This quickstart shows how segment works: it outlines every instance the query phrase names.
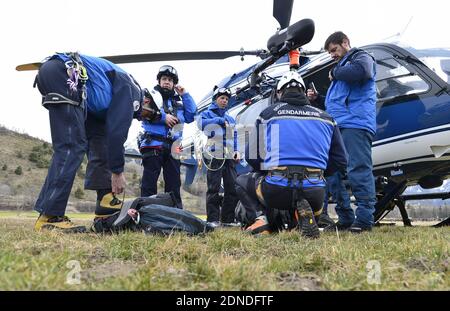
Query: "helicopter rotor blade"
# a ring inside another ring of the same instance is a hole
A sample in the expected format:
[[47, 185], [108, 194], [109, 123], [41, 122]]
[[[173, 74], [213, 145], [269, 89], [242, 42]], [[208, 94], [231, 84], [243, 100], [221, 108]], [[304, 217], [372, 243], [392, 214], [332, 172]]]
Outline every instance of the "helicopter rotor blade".
[[274, 0], [273, 5], [273, 15], [280, 25], [280, 29], [283, 29], [289, 26], [292, 11], [293, 3], [294, 0]]
[[301, 49], [300, 51], [300, 55], [305, 56], [316, 55], [321, 54], [325, 52], [327, 52], [323, 49], [313, 51], [307, 50], [305, 50]]
[[19, 71], [25, 71], [38, 70], [42, 64], [41, 62], [34, 62], [36, 63], [32, 63], [24, 64], [16, 66], [16, 70]]
[[151, 62], [162, 61], [194, 60], [206, 60], [223, 59], [234, 56], [239, 56], [243, 57], [246, 55], [253, 55], [258, 56], [263, 55], [265, 51], [263, 50], [245, 51], [242, 49], [238, 51], [205, 51], [183, 52], [172, 52], [158, 53], [136, 54], [125, 55], [107, 56], [102, 57], [116, 64], [125, 63]]
[[[258, 56], [262, 58], [266, 57], [267, 53], [264, 49], [246, 51], [242, 49], [238, 51], [205, 51], [183, 52], [172, 52], [158, 53], [136, 54], [123, 55], [107, 56], [101, 57], [117, 64], [128, 63], [148, 62], [165, 61], [190, 60], [206, 60], [223, 59], [234, 56], [240, 56], [243, 61], [243, 56], [250, 55]], [[34, 62], [36, 63], [31, 63], [19, 65], [16, 68], [17, 71], [21, 71], [38, 70], [42, 63], [40, 62]]]

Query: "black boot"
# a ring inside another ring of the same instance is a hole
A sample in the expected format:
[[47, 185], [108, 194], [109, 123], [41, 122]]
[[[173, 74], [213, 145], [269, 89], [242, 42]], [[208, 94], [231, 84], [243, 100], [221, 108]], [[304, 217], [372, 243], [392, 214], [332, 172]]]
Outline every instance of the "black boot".
[[329, 215], [323, 213], [318, 217], [318, 221], [316, 216], [317, 225], [318, 223], [319, 228], [324, 228], [324, 231], [329, 231], [330, 229], [334, 230], [336, 226], [336, 224], [329, 216]]
[[304, 198], [296, 202], [296, 207], [298, 212], [299, 218], [299, 229], [302, 236], [309, 238], [319, 238], [320, 234], [318, 225], [317, 224], [311, 207], [309, 203]]

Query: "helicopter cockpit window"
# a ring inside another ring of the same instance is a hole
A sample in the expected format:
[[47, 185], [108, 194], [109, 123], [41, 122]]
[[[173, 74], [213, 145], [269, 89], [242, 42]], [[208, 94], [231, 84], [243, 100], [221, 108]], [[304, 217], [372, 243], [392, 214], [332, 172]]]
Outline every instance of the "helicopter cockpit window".
[[422, 61], [434, 72], [444, 81], [449, 84], [450, 84], [450, 57], [424, 57], [419, 59]]
[[376, 59], [377, 73], [377, 94], [379, 100], [385, 100], [390, 98], [399, 96], [423, 93], [429, 90], [429, 85], [417, 74], [409, 70], [394, 58], [391, 54], [381, 50], [373, 50], [372, 53]]

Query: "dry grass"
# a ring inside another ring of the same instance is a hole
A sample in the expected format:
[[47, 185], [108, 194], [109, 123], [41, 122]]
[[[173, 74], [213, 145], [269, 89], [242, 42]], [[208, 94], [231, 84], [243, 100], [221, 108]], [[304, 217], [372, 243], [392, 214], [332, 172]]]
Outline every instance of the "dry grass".
[[[168, 237], [146, 236], [140, 233], [127, 233], [103, 236], [94, 234], [64, 235], [53, 232], [39, 233], [32, 232], [33, 218], [8, 216], [0, 218], [0, 290], [32, 289], [37, 290], [275, 290], [450, 290], [449, 268], [450, 258], [449, 248], [450, 228], [439, 229], [420, 227], [411, 228], [399, 227], [381, 227], [368, 234], [357, 235], [326, 233], [319, 240], [313, 241], [302, 239], [297, 232], [287, 232], [276, 235], [256, 237], [246, 235], [236, 228], [218, 230], [205, 236], [191, 237], [179, 234]], [[381, 274], [378, 283], [367, 279], [374, 270], [368, 271], [367, 264], [374, 260], [378, 262]], [[69, 272], [76, 272], [73, 260], [80, 265], [79, 284], [67, 284], [78, 275]], [[76, 220], [88, 224], [87, 218]]]

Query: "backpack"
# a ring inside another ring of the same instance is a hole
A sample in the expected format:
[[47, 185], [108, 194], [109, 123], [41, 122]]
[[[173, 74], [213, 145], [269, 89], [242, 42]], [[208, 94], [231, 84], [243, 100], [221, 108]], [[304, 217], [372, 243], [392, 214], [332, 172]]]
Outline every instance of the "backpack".
[[[172, 193], [165, 193], [147, 197], [141, 197], [124, 203], [120, 212], [118, 212], [106, 218], [99, 218], [95, 220], [92, 226], [93, 231], [99, 233], [115, 233], [123, 231], [142, 231], [148, 234], [169, 235], [175, 232], [184, 232], [190, 235], [195, 235], [211, 231], [215, 229], [204, 221], [187, 211], [177, 208], [175, 199]], [[129, 209], [134, 209], [138, 211], [138, 216], [134, 220], [128, 213]]]

